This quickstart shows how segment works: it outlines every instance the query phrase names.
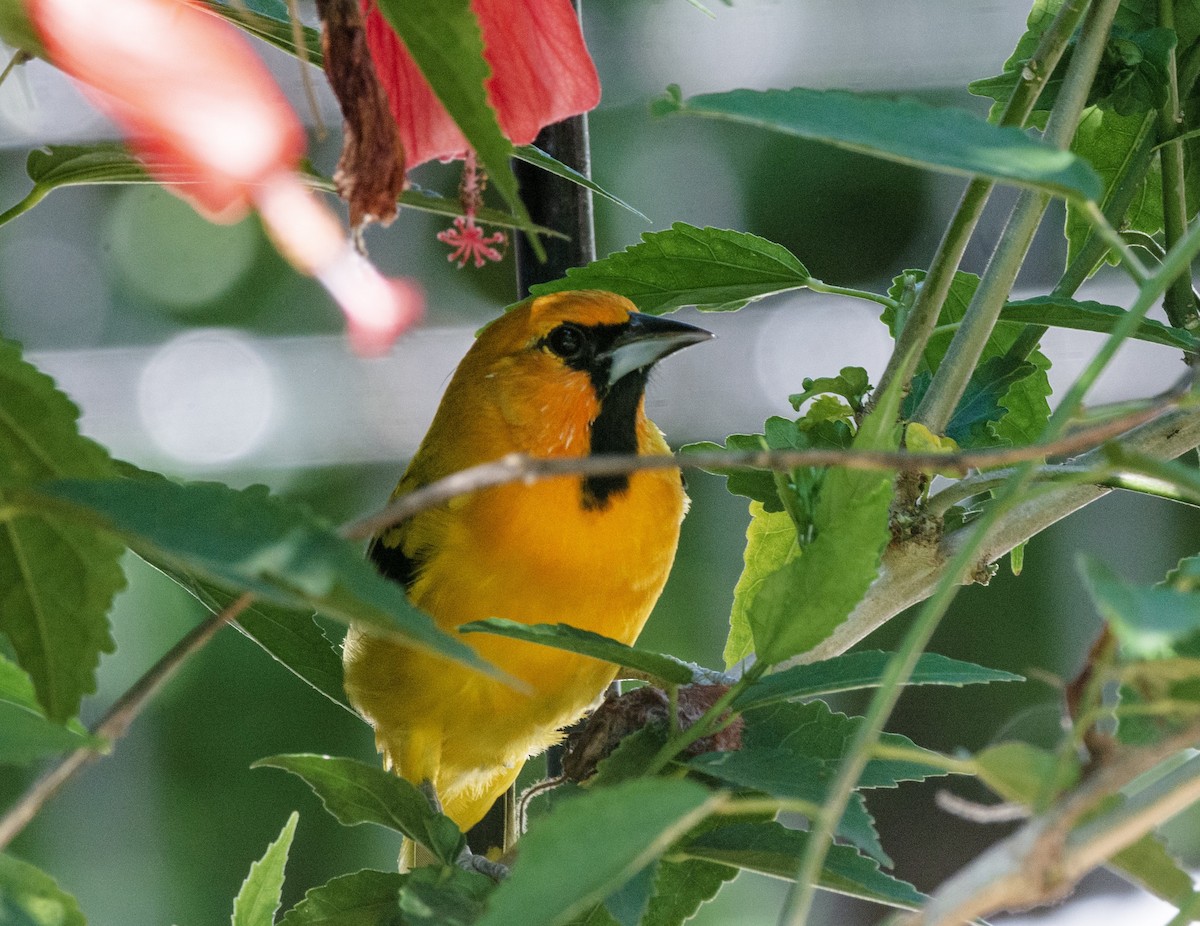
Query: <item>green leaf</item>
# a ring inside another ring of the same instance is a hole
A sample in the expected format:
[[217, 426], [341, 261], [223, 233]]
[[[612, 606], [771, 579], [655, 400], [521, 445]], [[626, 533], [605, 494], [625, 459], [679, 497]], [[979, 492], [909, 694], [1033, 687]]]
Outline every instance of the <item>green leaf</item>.
[[[346, 696], [343, 684], [343, 670], [340, 649], [324, 635], [314, 619], [312, 609], [294, 610], [267, 603], [256, 599], [232, 625], [260, 646], [282, 665], [327, 698], [357, 716]], [[238, 596], [211, 583], [204, 582], [185, 572], [160, 564], [159, 568], [193, 596], [214, 615], [222, 611]]]
[[860, 367], [843, 367], [837, 377], [806, 378], [802, 380], [803, 392], [789, 396], [789, 401], [795, 410], [799, 410], [804, 401], [815, 396], [826, 394], [840, 395], [848, 400], [852, 409], [859, 412], [863, 407], [864, 398], [871, 388], [866, 370]]
[[1111, 857], [1105, 865], [1118, 871], [1130, 881], [1141, 886], [1165, 901], [1178, 904], [1180, 898], [1188, 896], [1193, 888], [1192, 877], [1166, 847], [1158, 835], [1151, 832]]
[[432, 620], [409, 603], [401, 587], [380, 575], [361, 553], [357, 545], [338, 536], [331, 527], [304, 506], [268, 494], [267, 488], [258, 485], [239, 491], [217, 483], [180, 484], [162, 479], [72, 480], [43, 484], [34, 496], [68, 503], [77, 511], [122, 537], [138, 554], [171, 575], [183, 572], [236, 593], [248, 590], [265, 601], [288, 609], [315, 609], [334, 619], [403, 637], [406, 641], [486, 671], [487, 667], [468, 646], [437, 629]]
[[635, 648], [593, 632], [583, 630], [564, 624], [526, 624], [502, 618], [489, 618], [461, 625], [457, 630], [461, 633], [481, 632], [538, 644], [602, 660], [620, 666], [646, 673], [669, 684], [683, 685], [693, 682], [693, 669], [674, 657]]
[[478, 926], [547, 926], [566, 922], [623, 885], [711, 812], [721, 799], [696, 783], [682, 780], [640, 779], [590, 793], [559, 805], [521, 838], [521, 852], [508, 878], [497, 888]]
[[[199, 0], [203, 5], [248, 33], [288, 53], [299, 57], [293, 27], [285, 0]], [[308, 62], [317, 68], [323, 68], [323, 60], [320, 31], [307, 26], [300, 26]]]
[[1080, 560], [1080, 571], [1090, 595], [1121, 645], [1123, 654], [1130, 658], [1157, 658], [1174, 655], [1176, 643], [1200, 632], [1200, 592], [1186, 586], [1182, 589], [1171, 583], [1149, 586], [1139, 586], [1123, 579], [1104, 563], [1084, 555]]
[[[1016, 379], [997, 404], [1002, 411], [1000, 419], [988, 422], [986, 432], [976, 427], [967, 433], [985, 441], [985, 445], [1030, 443], [1040, 436], [1050, 412], [1047, 398], [1051, 392], [1047, 374], [1051, 362], [1036, 349], [1028, 358], [1035, 368], [1029, 375]], [[930, 375], [938, 369], [952, 340], [955, 327], [964, 317], [978, 286], [979, 277], [960, 271], [955, 274], [949, 293], [939, 315], [938, 328], [930, 338], [922, 355], [923, 381], [927, 389]], [[1005, 322], [996, 325], [984, 346], [980, 359], [981, 365], [994, 357], [1004, 356], [1023, 329], [1023, 325]], [[910, 270], [896, 277], [889, 294], [898, 299], [905, 287], [923, 283], [924, 271]], [[913, 392], [905, 403], [904, 416], [911, 414], [924, 391], [915, 378]], [[890, 306], [880, 316], [896, 337], [896, 313]]]
[[339, 652], [324, 635], [311, 614], [282, 608], [256, 600], [237, 619], [235, 626], [264, 649], [281, 664], [330, 700], [355, 714], [345, 694], [343, 683], [343, 667]]
[[[503, 133], [488, 100], [484, 85], [492, 73], [483, 55], [483, 41], [479, 23], [467, 0], [379, 0], [377, 7], [394, 29], [435, 94], [462, 132], [494, 186], [521, 222], [529, 223], [529, 217], [521, 200], [510, 161], [515, 149]], [[541, 256], [541, 246], [536, 237], [530, 236], [531, 247]]]
[[0, 740], [0, 764], [25, 764], [44, 757], [80, 748], [103, 749], [106, 742], [101, 738], [84, 735], [76, 731], [49, 721], [37, 711], [6, 700], [0, 700], [0, 731], [4, 732]]
[[50, 876], [33, 866], [10, 855], [0, 854], [0, 923], [12, 923], [18, 926], [86, 926], [86, 921], [74, 897], [64, 892]]
[[[726, 487], [731, 494], [745, 497], [760, 503], [768, 513], [782, 512], [784, 509], [775, 476], [771, 471], [740, 467], [727, 469], [707, 468], [706, 472], [726, 477]], [[705, 452], [725, 450], [734, 451], [758, 451], [770, 449], [764, 434], [730, 434], [722, 445], [706, 441], [687, 444], [680, 449], [680, 453]]]
[[252, 864], [249, 872], [234, 902], [231, 926], [273, 926], [275, 914], [280, 907], [286, 862], [298, 820], [298, 813], [292, 811], [277, 840], [270, 844], [262, 857]]
[[743, 553], [744, 567], [735, 586], [730, 619], [730, 631], [725, 644], [723, 657], [727, 668], [732, 667], [753, 652], [754, 644], [749, 615], [755, 596], [767, 578], [782, 568], [799, 553], [796, 528], [790, 516], [784, 511], [767, 511], [759, 501], [751, 501], [749, 506], [751, 517], [746, 533], [747, 542]]
[[574, 183], [611, 202], [627, 210], [645, 221], [651, 221], [643, 213], [606, 190], [582, 173], [554, 158], [549, 154], [533, 145], [517, 146], [512, 154], [515, 158], [538, 167], [556, 176]]
[[654, 891], [641, 926], [680, 926], [694, 915], [701, 905], [715, 897], [722, 886], [736, 875], [737, 870], [731, 867], [695, 859], [665, 860], [659, 865], [655, 880]]
[[1058, 755], [1020, 741], [1007, 741], [987, 748], [974, 756], [977, 777], [1005, 800], [1031, 807], [1038, 811], [1045, 809], [1056, 796], [1075, 783], [1080, 770], [1074, 761], [1064, 763]]
[[986, 447], [999, 442], [994, 427], [1008, 413], [1003, 400], [1017, 384], [1035, 374], [1038, 368], [1031, 362], [1018, 360], [1003, 355], [986, 358], [973, 372], [947, 425], [945, 433], [961, 447]]
[[[840, 692], [876, 686], [893, 654], [877, 651], [860, 651], [840, 655], [815, 663], [798, 665], [757, 679], [743, 690], [730, 706], [733, 710], [742, 711], [790, 700], [821, 697]], [[1024, 680], [1022, 676], [953, 659], [934, 653], [922, 653], [907, 685], [935, 684], [959, 687], [970, 684]]]
[[407, 876], [393, 872], [384, 872], [367, 869], [334, 878], [325, 884], [307, 891], [304, 898], [285, 914], [278, 926], [393, 926], [399, 915], [399, 892]]
[[636, 874], [605, 899], [604, 906], [619, 926], [640, 926], [647, 909], [654, 890], [655, 880], [660, 861], [656, 859]]
[[[684, 843], [679, 850], [688, 857], [705, 860], [790, 880], [794, 879], [807, 843], [808, 833], [786, 828], [775, 822], [733, 823], [711, 829]], [[911, 885], [882, 872], [877, 862], [861, 855], [848, 846], [832, 845], [829, 850], [818, 884], [824, 889], [903, 909], [916, 909], [927, 899]]]
[[400, 921], [404, 926], [472, 926], [483, 911], [486, 898], [494, 886], [492, 880], [477, 872], [463, 870], [455, 865], [437, 867], [429, 866], [414, 870], [406, 878], [398, 898]]
[[[826, 638], [852, 611], [877, 574], [880, 557], [890, 537], [889, 518], [893, 473], [834, 468], [825, 475], [811, 519], [815, 539], [805, 545], [803, 554], [791, 560], [763, 581], [749, 608], [748, 618], [759, 658], [773, 665], [810, 649]], [[889, 450], [898, 447], [897, 418], [900, 396], [898, 380], [880, 397], [874, 410], [864, 418], [851, 446], [861, 450]]]
[[701, 310], [732, 311], [763, 297], [804, 287], [811, 277], [806, 267], [785, 248], [752, 234], [713, 228], [698, 228], [678, 221], [668, 230], [642, 234], [642, 242], [581, 268], [571, 268], [564, 278], [530, 288], [534, 295], [577, 289], [601, 289], [624, 295], [648, 314], [664, 314], [684, 306], [694, 305]]
[[[1156, 119], [1145, 114], [1123, 116], [1109, 109], [1090, 107], [1084, 111], [1070, 149], [1089, 161], [1102, 180], [1104, 192], [1098, 204], [1107, 211], [1122, 181], [1134, 171], [1144, 172], [1125, 214], [1114, 222], [1119, 228], [1154, 235], [1163, 229], [1162, 175], [1157, 157], [1137, 156], [1147, 134], [1155, 132]], [[1091, 221], [1075, 202], [1067, 205], [1065, 232], [1068, 244], [1068, 263], [1076, 259], [1085, 244], [1094, 233]], [[1107, 260], [1116, 264], [1117, 258], [1109, 250]]]
[[685, 101], [670, 97], [656, 104], [657, 114], [696, 115], [764, 128], [903, 163], [954, 174], [985, 177], [1071, 198], [1097, 199], [1103, 190], [1099, 179], [1088, 163], [1072, 153], [1056, 149], [1013, 128], [1002, 128], [979, 119], [965, 110], [933, 107], [910, 99], [894, 100], [833, 90], [821, 91], [798, 88], [787, 90], [740, 90], [694, 96]]
[[[771, 754], [782, 751], [828, 763], [839, 764], [850, 748], [862, 719], [831, 711], [822, 700], [803, 703], [784, 703], [744, 711], [743, 750]], [[856, 787], [863, 789], [896, 787], [901, 781], [918, 781], [947, 774], [938, 755], [918, 747], [908, 738], [898, 734], [884, 733], [879, 741], [884, 745], [904, 749], [913, 753], [914, 761], [891, 759], [870, 759]], [[915, 760], [918, 755], [929, 756], [929, 764]]]
[[[1119, 307], [1090, 301], [1077, 301], [1063, 297], [1045, 296], [1007, 303], [1001, 313], [1001, 321], [1033, 324], [1103, 333], [1108, 334], [1128, 312]], [[1200, 349], [1200, 339], [1188, 330], [1171, 327], [1153, 319], [1143, 319], [1132, 336], [1148, 342], [1189, 351]]]
[[[707, 753], [689, 760], [686, 764], [691, 769], [735, 786], [783, 799], [798, 799], [819, 807], [825, 802], [829, 786], [836, 774], [836, 763], [822, 761], [798, 753], [790, 749], [757, 748], [728, 752]], [[884, 852], [861, 794], [855, 793], [848, 804], [835, 833], [884, 865], [891, 866], [891, 861]]]
[[[28, 673], [48, 719], [61, 723], [76, 715], [83, 696], [95, 690], [95, 671], [101, 653], [114, 650], [106, 616], [114, 596], [125, 584], [119, 562], [124, 546], [92, 528], [48, 513], [11, 510], [0, 524], [0, 632], [7, 634], [19, 665]], [[78, 408], [57, 388], [52, 380], [23, 360], [16, 345], [0, 339], [0, 394], [4, 397], [0, 415], [0, 502], [11, 502], [20, 487], [45, 478], [108, 476], [115, 470], [105, 449], [78, 433]]]
[[254, 763], [253, 767], [276, 767], [299, 776], [313, 789], [329, 812], [345, 826], [372, 823], [397, 831], [425, 846], [441, 861], [451, 864], [457, 859], [464, 842], [463, 836], [451, 820], [434, 810], [428, 798], [409, 782], [380, 768], [347, 758], [307, 754], [269, 756]]

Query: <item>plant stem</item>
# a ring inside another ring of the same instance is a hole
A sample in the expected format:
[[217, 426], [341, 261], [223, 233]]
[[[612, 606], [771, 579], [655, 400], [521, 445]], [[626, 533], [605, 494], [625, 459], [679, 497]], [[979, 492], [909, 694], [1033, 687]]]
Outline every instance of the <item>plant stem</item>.
[[[1019, 198], [1000, 241], [959, 328], [914, 418], [935, 433], [943, 432], [975, 369], [1023, 262], [1050, 197], [1041, 191], [1025, 191]], [[1043, 140], [1060, 149], [1066, 149], [1075, 131], [1104, 49], [1119, 0], [1098, 0], [1089, 10], [1057, 100], [1048, 120]]]
[[[253, 594], [246, 592], [218, 613], [211, 615], [182, 638], [116, 701], [92, 732], [112, 744], [122, 736], [149, 701], [184, 662], [206, 644], [222, 626], [234, 619], [252, 603]], [[36, 781], [0, 819], [0, 852], [16, 837], [41, 809], [80, 769], [102, 754], [86, 746], [71, 752]]]
[[827, 284], [818, 279], [810, 278], [805, 285], [809, 289], [815, 292], [837, 295], [842, 295], [873, 302], [888, 308], [897, 308], [897, 301], [884, 294]]
[[[893, 380], [899, 379], [907, 388], [942, 308], [967, 246], [989, 197], [993, 182], [977, 178], [969, 182], [933, 259], [909, 317], [897, 334], [896, 347], [876, 389], [876, 394], [882, 394]], [[1023, 127], [1047, 81], [1055, 69], [1088, 4], [1088, 0], [1067, 0], [1043, 35], [1033, 55], [1023, 66], [1018, 81], [999, 121], [999, 125]]]
[[[1176, 52], [1174, 46], [1168, 54], [1167, 83], [1167, 98], [1159, 113], [1160, 159], [1162, 179], [1164, 238], [1168, 250], [1186, 234], [1187, 210], [1184, 177], [1184, 145], [1177, 139], [1181, 118]], [[1164, 298], [1164, 308], [1172, 326], [1190, 329], [1200, 328], [1200, 315], [1191, 285], [1190, 272], [1185, 272], [1173, 280]], [[1159, 0], [1159, 23], [1161, 27], [1174, 30], [1174, 0]]]

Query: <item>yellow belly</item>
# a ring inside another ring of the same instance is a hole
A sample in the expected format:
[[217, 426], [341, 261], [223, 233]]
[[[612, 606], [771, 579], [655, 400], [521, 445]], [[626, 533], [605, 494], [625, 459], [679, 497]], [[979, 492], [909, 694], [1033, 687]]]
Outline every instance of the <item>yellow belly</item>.
[[[676, 471], [634, 473], [628, 491], [612, 496], [604, 510], [587, 510], [580, 505], [579, 478], [550, 480], [530, 486], [507, 486], [479, 493], [436, 515], [437, 553], [429, 558], [409, 594], [446, 631], [473, 620], [498, 616], [526, 623], [566, 623], [632, 644], [659, 595], [673, 560], [686, 500]], [[351, 631], [346, 648], [346, 689], [353, 703], [375, 726], [378, 745], [394, 768], [411, 782], [433, 781], [447, 813], [464, 829], [474, 824], [515, 777], [526, 758], [542, 751], [597, 700], [616, 672], [613, 665], [544, 647], [484, 634], [470, 634], [464, 638], [483, 658], [525, 684], [523, 691], [426, 652]]]

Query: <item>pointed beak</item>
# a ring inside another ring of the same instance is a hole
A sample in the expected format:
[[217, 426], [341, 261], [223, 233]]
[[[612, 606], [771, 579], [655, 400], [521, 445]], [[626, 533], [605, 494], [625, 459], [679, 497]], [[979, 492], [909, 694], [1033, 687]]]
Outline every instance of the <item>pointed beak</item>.
[[713, 338], [714, 334], [704, 329], [667, 318], [631, 312], [627, 329], [617, 336], [601, 357], [610, 360], [608, 383], [610, 387], [629, 373], [647, 368], [668, 355], [684, 348]]

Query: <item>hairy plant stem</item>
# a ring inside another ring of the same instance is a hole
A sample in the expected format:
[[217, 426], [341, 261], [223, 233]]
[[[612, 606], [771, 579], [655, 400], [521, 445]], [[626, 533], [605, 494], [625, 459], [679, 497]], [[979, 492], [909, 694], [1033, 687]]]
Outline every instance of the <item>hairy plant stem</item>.
[[[1162, 177], [1164, 240], [1168, 250], [1186, 234], [1187, 214], [1183, 144], [1177, 138], [1182, 117], [1181, 113], [1176, 51], [1173, 47], [1168, 54], [1167, 83], [1167, 98], [1159, 112], [1158, 124], [1161, 146], [1159, 150]], [[1193, 330], [1200, 327], [1200, 315], [1192, 288], [1190, 272], [1184, 272], [1173, 280], [1164, 297], [1164, 309], [1172, 325]], [[1159, 26], [1174, 30], [1174, 0], [1159, 0]]]
[[[1026, 191], [1021, 194], [963, 320], [914, 418], [935, 433], [943, 433], [980, 358], [1027, 253], [1050, 197], [1041, 191]], [[1097, 0], [1089, 10], [1057, 100], [1048, 120], [1044, 138], [1047, 143], [1061, 149], [1067, 148], [1076, 129], [1105, 46], [1119, 0]]]
[[[969, 182], [931, 263], [912, 310], [898, 331], [896, 348], [877, 386], [876, 393], [881, 395], [894, 380], [900, 380], [906, 389], [915, 372], [924, 348], [937, 321], [964, 253], [993, 188], [993, 181], [977, 178]], [[1067, 0], [1043, 35], [1033, 55], [1023, 67], [1018, 81], [999, 121], [999, 125], [1023, 127], [1047, 81], [1057, 65], [1088, 4], [1088, 0]]]
[[[1017, 466], [1008, 480], [997, 492], [991, 506], [969, 530], [966, 542], [958, 549], [886, 667], [877, 690], [863, 718], [848, 754], [843, 760], [828, 793], [821, 816], [813, 820], [809, 838], [779, 922], [781, 926], [802, 926], [806, 923], [819, 876], [837, 826], [890, 715], [919, 658], [961, 586], [977, 564], [976, 557], [1001, 517], [1017, 506], [1037, 470], [1034, 461]], [[1136, 300], [1052, 413], [1042, 434], [1045, 441], [1057, 438], [1082, 407], [1086, 394], [1122, 344], [1134, 331], [1154, 302], [1200, 249], [1200, 224], [1172, 249], [1157, 272], [1143, 285]], [[1117, 0], [1101, 0], [1099, 9], [1109, 15], [1097, 25], [1106, 36]]]

